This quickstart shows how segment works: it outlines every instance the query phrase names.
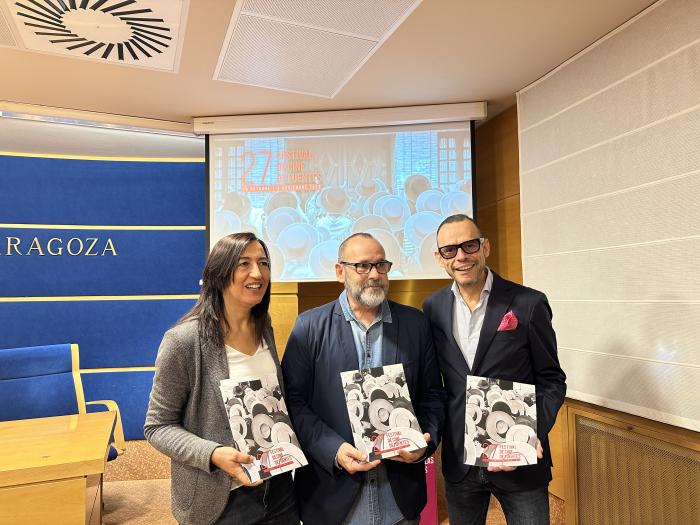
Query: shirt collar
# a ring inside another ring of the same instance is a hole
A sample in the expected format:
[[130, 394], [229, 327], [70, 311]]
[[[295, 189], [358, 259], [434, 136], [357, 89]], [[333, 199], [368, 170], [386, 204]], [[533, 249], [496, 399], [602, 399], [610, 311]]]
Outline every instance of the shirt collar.
[[[487, 278], [484, 285], [480, 295], [480, 299], [483, 299], [486, 294], [490, 294], [493, 282], [493, 274], [491, 270], [487, 266]], [[453, 281], [453, 284], [451, 288], [453, 294], [458, 301], [464, 301], [459, 290], [459, 287], [456, 281]]]
[[[353, 320], [359, 323], [359, 322], [352, 311], [347, 298], [347, 291], [343, 290], [338, 299], [346, 321], [350, 322]], [[390, 308], [386, 299], [382, 303], [377, 317], [383, 322], [391, 323], [392, 321]]]

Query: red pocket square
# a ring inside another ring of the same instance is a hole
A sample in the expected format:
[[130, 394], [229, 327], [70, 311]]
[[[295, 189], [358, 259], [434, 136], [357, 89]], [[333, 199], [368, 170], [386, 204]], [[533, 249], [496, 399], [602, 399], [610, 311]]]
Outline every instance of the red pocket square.
[[498, 327], [497, 331], [508, 331], [516, 329], [518, 325], [518, 320], [512, 310], [506, 313]]

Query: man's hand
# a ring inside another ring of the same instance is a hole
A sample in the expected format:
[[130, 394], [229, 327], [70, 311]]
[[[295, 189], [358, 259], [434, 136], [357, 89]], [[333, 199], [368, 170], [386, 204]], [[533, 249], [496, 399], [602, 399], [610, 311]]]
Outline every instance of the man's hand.
[[367, 471], [375, 468], [380, 464], [380, 460], [376, 460], [371, 462], [367, 462], [367, 456], [345, 441], [339, 448], [336, 454], [336, 460], [339, 466], [351, 474], [363, 471]]
[[222, 447], [215, 448], [212, 454], [210, 460], [212, 464], [224, 471], [237, 480], [244, 486], [258, 486], [262, 484], [262, 480], [252, 484], [247, 474], [241, 465], [244, 464], [249, 464], [253, 462], [254, 458], [237, 450], [232, 447]]
[[[410, 451], [400, 450], [398, 455], [386, 459], [389, 459], [395, 461], [407, 463], [413, 463], [419, 460], [423, 455], [428, 447], [424, 447], [414, 451], [408, 452]], [[423, 436], [427, 444], [431, 440], [429, 433], [424, 433]]]
[[[514, 470], [518, 467], [512, 466], [490, 466], [486, 469], [490, 472], [509, 472]], [[539, 438], [538, 438], [536, 444], [536, 448], [538, 460], [543, 458], [543, 452]]]

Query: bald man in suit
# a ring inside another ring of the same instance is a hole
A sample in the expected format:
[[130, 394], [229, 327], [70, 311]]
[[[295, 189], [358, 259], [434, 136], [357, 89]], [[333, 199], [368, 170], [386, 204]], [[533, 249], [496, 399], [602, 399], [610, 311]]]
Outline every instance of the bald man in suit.
[[[487, 267], [486, 260], [490, 251], [489, 240], [484, 238], [477, 224], [467, 215], [453, 215], [444, 220], [437, 232], [438, 248], [435, 253], [436, 261], [453, 278], [453, 283], [428, 297], [423, 305], [423, 310], [430, 320], [438, 362], [447, 394], [446, 419], [443, 436], [442, 462], [450, 525], [484, 525], [491, 493], [499, 500], [509, 525], [544, 525], [549, 523], [548, 485], [551, 480], [551, 457], [547, 437], [566, 393], [565, 376], [558, 362], [555, 334], [551, 322], [551, 309], [543, 293], [503, 279]], [[538, 464], [516, 467], [491, 466], [483, 468], [464, 464], [466, 375], [480, 376], [536, 385], [537, 433]]]

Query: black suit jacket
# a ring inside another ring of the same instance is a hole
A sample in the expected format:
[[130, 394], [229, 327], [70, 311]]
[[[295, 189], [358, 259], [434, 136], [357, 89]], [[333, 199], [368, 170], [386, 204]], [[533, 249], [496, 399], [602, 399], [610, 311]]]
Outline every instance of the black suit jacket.
[[[340, 372], [359, 369], [357, 353], [350, 325], [345, 319], [339, 302], [335, 301], [303, 313], [298, 317], [288, 341], [282, 363], [286, 390], [286, 402], [301, 445], [309, 461], [309, 466], [296, 470], [295, 482], [302, 519], [305, 525], [339, 525], [348, 514], [366, 476], [363, 472], [352, 475], [334, 466], [336, 452], [343, 442], [353, 443]], [[444, 417], [444, 395], [427, 318], [418, 310], [389, 301], [392, 323], [383, 323], [383, 364], [403, 363], [410, 395], [421, 429], [431, 435], [427, 455], [432, 454], [440, 441], [440, 432]], [[398, 507], [406, 518], [416, 519], [427, 501], [424, 462], [409, 464], [386, 460], [387, 475]]]
[[[436, 352], [447, 395], [446, 419], [443, 437], [442, 463], [444, 478], [453, 483], [462, 481], [472, 467], [464, 464], [466, 375], [472, 375], [510, 380], [536, 385], [537, 433], [542, 445], [544, 458], [536, 465], [520, 467], [511, 472], [488, 473], [488, 478], [495, 485], [505, 491], [527, 490], [546, 485], [551, 481], [551, 457], [547, 435], [553, 426], [566, 392], [565, 377], [558, 360], [555, 334], [551, 324], [552, 313], [545, 295], [540, 292], [503, 279], [495, 273], [472, 369], [470, 369], [453, 335], [453, 321], [454, 297], [450, 285], [429, 296], [423, 304], [423, 310], [430, 319]], [[511, 309], [519, 321], [517, 329], [509, 331], [496, 331], [503, 317]]]

